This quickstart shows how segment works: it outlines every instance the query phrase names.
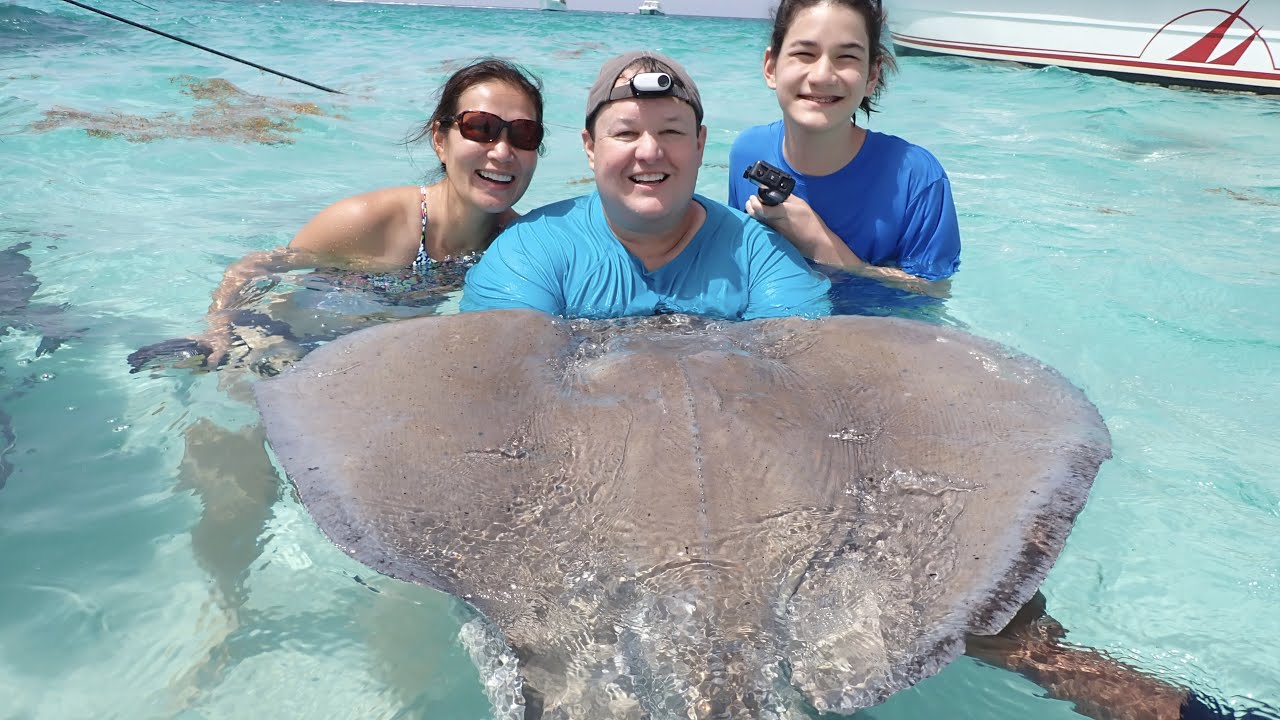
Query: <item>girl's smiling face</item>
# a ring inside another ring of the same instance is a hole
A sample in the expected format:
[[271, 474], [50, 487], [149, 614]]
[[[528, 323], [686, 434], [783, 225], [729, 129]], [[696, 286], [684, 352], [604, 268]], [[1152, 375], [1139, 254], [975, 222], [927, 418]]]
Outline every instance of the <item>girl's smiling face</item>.
[[879, 79], [880, 66], [871, 64], [872, 49], [864, 16], [849, 8], [831, 3], [821, 3], [799, 11], [792, 20], [778, 51], [766, 49], [764, 60], [764, 74], [768, 86], [776, 92], [780, 106], [789, 125], [814, 132], [847, 128], [863, 99], [873, 94]]

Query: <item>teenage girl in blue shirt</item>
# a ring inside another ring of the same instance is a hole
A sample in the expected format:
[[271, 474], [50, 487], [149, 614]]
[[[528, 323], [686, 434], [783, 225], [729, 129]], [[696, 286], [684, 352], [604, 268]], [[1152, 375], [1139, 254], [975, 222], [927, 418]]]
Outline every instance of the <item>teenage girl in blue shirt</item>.
[[[894, 136], [870, 131], [856, 124], [856, 111], [861, 110], [868, 116], [894, 62], [883, 43], [884, 14], [877, 0], [784, 0], [776, 10], [773, 32], [762, 63], [766, 84], [776, 92], [783, 116], [780, 121], [748, 129], [738, 137], [731, 152], [729, 203], [783, 233], [808, 259], [933, 295], [946, 290], [937, 283], [950, 277], [959, 266], [960, 237], [949, 181], [940, 163], [927, 150]], [[764, 160], [796, 177], [793, 195], [779, 206], [764, 205], [742, 172], [757, 160]]]

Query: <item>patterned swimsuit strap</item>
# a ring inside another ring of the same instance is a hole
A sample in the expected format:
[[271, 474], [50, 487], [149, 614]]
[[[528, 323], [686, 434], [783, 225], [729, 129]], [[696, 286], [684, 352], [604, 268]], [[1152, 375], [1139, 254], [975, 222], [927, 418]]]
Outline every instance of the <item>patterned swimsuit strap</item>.
[[427, 224], [427, 186], [423, 184], [420, 188], [421, 201], [420, 205], [421, 223], [420, 248], [420, 253], [426, 254]]
[[421, 227], [420, 244], [413, 263], [414, 269], [423, 270], [429, 268], [433, 262], [427, 252], [426, 246], [427, 214], [427, 186], [423, 184], [420, 188], [421, 201], [420, 205], [421, 211]]

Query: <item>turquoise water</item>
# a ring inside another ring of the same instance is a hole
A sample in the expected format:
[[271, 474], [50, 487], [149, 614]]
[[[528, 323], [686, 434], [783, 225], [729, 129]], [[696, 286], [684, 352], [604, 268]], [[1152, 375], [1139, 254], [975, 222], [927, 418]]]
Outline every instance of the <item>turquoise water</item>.
[[[519, 58], [544, 79], [548, 91], [549, 148], [521, 210], [581, 192], [589, 172], [578, 139], [586, 89], [604, 57], [632, 46], [656, 47], [683, 60], [699, 83], [706, 103], [709, 142], [698, 190], [715, 198], [725, 195], [727, 151], [738, 130], [778, 115], [757, 68], [767, 29], [763, 22], [352, 4], [219, 2], [103, 3], [105, 9], [347, 93], [334, 97], [51, 1], [0, 5], [0, 250], [20, 246], [40, 289], [0, 345], [0, 439], [11, 472], [0, 494], [0, 718], [486, 718], [493, 715], [482, 677], [459, 636], [469, 618], [450, 598], [371, 575], [324, 538], [268, 465], [245, 392], [250, 373], [130, 372], [124, 357], [139, 346], [200, 331], [211, 291], [228, 263], [249, 251], [281, 245], [318, 209], [339, 197], [379, 186], [416, 182], [435, 165], [429, 149], [399, 144], [431, 108], [430, 92], [458, 60], [492, 52]], [[942, 159], [952, 178], [966, 247], [947, 312], [952, 321], [1047, 361], [1082, 387], [1101, 409], [1116, 443], [1064, 553], [1044, 586], [1050, 612], [1070, 629], [1070, 638], [1217, 697], [1280, 704], [1275, 648], [1280, 647], [1280, 470], [1280, 100], [1139, 86], [1064, 71], [906, 57], [871, 125], [924, 144]], [[197, 105], [180, 77], [226, 80], [248, 93], [317, 107], [302, 114], [265, 104], [253, 116], [294, 124], [267, 144], [218, 135], [133, 141], [72, 126], [42, 129], [50, 111], [189, 116]], [[1016, 676], [965, 660], [864, 715], [876, 718], [1068, 718], [1075, 713]], [[42, 335], [71, 338], [55, 352], [39, 354]]]

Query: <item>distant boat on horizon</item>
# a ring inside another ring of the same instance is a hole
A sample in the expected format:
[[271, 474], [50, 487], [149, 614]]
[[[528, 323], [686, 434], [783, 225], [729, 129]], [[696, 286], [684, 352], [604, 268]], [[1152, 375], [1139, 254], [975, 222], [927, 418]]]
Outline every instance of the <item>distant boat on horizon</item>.
[[567, 11], [568, 9], [566, 0], [541, 0], [541, 9], [547, 11]]
[[661, 0], [643, 0], [636, 11], [641, 15], [664, 15], [664, 14], [661, 8]]

